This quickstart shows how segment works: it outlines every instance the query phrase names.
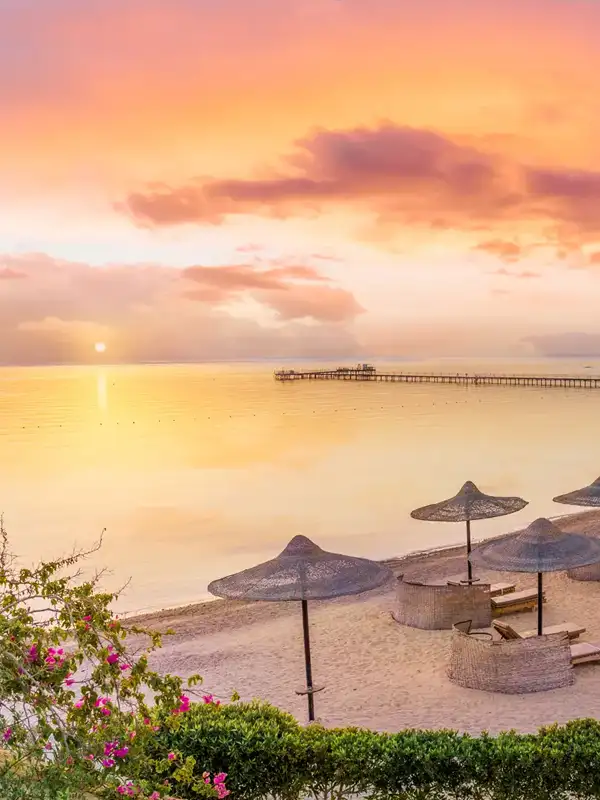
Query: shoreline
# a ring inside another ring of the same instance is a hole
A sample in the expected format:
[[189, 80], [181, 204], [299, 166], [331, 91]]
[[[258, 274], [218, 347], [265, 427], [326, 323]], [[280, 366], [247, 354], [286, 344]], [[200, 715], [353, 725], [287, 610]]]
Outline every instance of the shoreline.
[[[397, 602], [393, 583], [368, 593], [309, 603], [314, 680], [326, 689], [315, 697], [317, 719], [328, 727], [347, 726], [392, 732], [404, 729], [451, 729], [476, 735], [485, 730], [492, 734], [513, 729], [527, 734], [552, 723], [563, 724], [575, 718], [600, 717], [600, 665], [590, 664], [576, 667], [574, 685], [550, 691], [516, 696], [465, 689], [450, 682], [446, 675], [451, 631], [424, 630], [398, 625], [391, 616]], [[300, 604], [296, 602], [262, 602], [218, 599], [128, 618], [132, 623], [164, 633], [168, 629], [175, 631], [150, 658], [151, 668], [185, 677], [200, 673], [204, 679], [202, 690], [226, 701], [236, 691], [244, 702], [259, 698], [293, 714], [301, 723], [306, 721], [306, 699], [295, 692], [305, 683]], [[545, 575], [545, 622], [548, 626], [569, 621], [586, 628], [580, 640], [600, 644], [600, 581], [585, 582], [570, 580], [563, 571]], [[401, 571], [418, 581], [460, 573], [465, 564], [465, 544], [445, 547], [386, 560], [396, 575]], [[560, 527], [590, 535], [600, 535], [600, 509], [564, 515]], [[535, 587], [536, 574], [478, 571], [484, 581], [513, 581], [519, 590]], [[507, 620], [520, 632], [536, 627], [534, 612], [507, 615]]]
[[[154, 618], [159, 620], [165, 615], [169, 615], [187, 617], [204, 608], [216, 604], [231, 604], [236, 607], [259, 604], [259, 601], [238, 601], [226, 600], [215, 597], [209, 597], [204, 599], [187, 603], [170, 605], [150, 610], [139, 610], [120, 613], [119, 617], [123, 620], [137, 624], [142, 622], [146, 623]], [[380, 559], [380, 563], [387, 565], [395, 572], [404, 566], [410, 566], [423, 561], [427, 562], [437, 557], [455, 556], [465, 552], [465, 546], [464, 542], [411, 551], [403, 555], [393, 556], [384, 559]], [[548, 517], [551, 521], [562, 520], [566, 522], [568, 530], [572, 526], [579, 526], [580, 521], [593, 523], [598, 522], [598, 531], [600, 536], [600, 509], [591, 509], [586, 511], [559, 514]], [[485, 541], [499, 540], [522, 529], [516, 528], [507, 533], [496, 535], [483, 540], [473, 539], [473, 547]], [[264, 605], [286, 605], [284, 601], [280, 603], [267, 603]], [[330, 601], [316, 601], [320, 602], [332, 602]]]

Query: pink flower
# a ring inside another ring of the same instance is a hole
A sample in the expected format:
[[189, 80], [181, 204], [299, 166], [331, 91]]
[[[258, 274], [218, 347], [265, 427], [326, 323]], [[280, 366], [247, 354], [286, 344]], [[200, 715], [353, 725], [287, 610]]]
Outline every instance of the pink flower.
[[108, 656], [106, 660], [108, 664], [112, 665], [118, 662], [119, 657], [117, 653], [113, 653]]
[[186, 712], [190, 710], [190, 698], [185, 695], [181, 695], [179, 699], [180, 699], [180, 706], [171, 713], [177, 714]]
[[205, 704], [214, 704], [215, 706], [219, 706], [220, 704], [220, 700], [215, 700], [214, 695], [210, 694], [206, 695], [204, 695], [203, 698]]
[[110, 768], [114, 766], [116, 762], [111, 758], [106, 758], [101, 761], [102, 765], [106, 768]]
[[94, 756], [93, 754], [88, 754], [85, 758], [90, 761], [93, 761], [95, 757]]
[[47, 666], [51, 669], [55, 666], [62, 666], [65, 660], [64, 650], [62, 648], [56, 649], [52, 647], [48, 647], [48, 654], [44, 660]]
[[214, 777], [213, 782], [215, 785], [224, 783], [227, 777], [227, 773], [219, 773]]
[[176, 757], [175, 753], [171, 752], [167, 755], [169, 761], [172, 761], [176, 759]]
[[135, 730], [129, 732], [129, 740], [132, 741], [134, 740], [137, 734]]
[[114, 750], [114, 755], [118, 758], [125, 758], [129, 751], [129, 747], [125, 746], [118, 749]]
[[47, 742], [45, 746], [45, 750], [48, 751], [52, 750], [52, 746], [51, 742]]
[[74, 707], [78, 709], [80, 709], [84, 706], [85, 702], [85, 700], [86, 699], [82, 698], [81, 699], [74, 703]]
[[68, 673], [66, 677], [64, 682], [67, 687], [68, 687], [72, 686], [75, 682], [72, 678], [72, 673]]
[[105, 716], [111, 716], [111, 712], [112, 713], [110, 709], [106, 707], [102, 707], [104, 708], [101, 708], [101, 713]]
[[8, 742], [12, 736], [12, 730], [9, 726], [9, 728], [7, 728], [3, 734], [2, 739], [3, 737], [4, 742]]
[[120, 670], [123, 671], [125, 671], [131, 668], [129, 664], [121, 664], [120, 666]]
[[160, 800], [160, 795], [158, 791], [154, 791], [150, 796], [149, 794], [148, 800]]
[[84, 621], [88, 622], [92, 620], [92, 616], [91, 615], [87, 615], [83, 617], [83, 621]]
[[37, 647], [36, 645], [32, 645], [29, 650], [27, 655], [27, 659], [30, 663], [34, 663], [37, 660], [38, 656], [38, 652]]
[[122, 795], [126, 793], [127, 792], [127, 788], [123, 785], [119, 785], [117, 788], [117, 792]]

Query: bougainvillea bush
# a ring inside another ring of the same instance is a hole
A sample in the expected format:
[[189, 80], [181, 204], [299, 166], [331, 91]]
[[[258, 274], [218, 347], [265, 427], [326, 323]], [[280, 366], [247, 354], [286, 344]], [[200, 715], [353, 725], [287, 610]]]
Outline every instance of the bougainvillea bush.
[[[202, 680], [196, 675], [185, 686], [179, 677], [158, 674], [149, 668], [148, 654], [161, 645], [160, 635], [124, 624], [110, 610], [118, 595], [99, 591], [99, 576], [83, 581], [78, 564], [90, 553], [80, 553], [28, 569], [20, 567], [11, 555], [4, 527], [0, 519], [0, 747], [0, 785], [18, 797], [76, 798], [90, 794], [105, 798], [134, 797], [156, 800], [179, 795], [178, 788], [184, 786], [196, 796], [222, 800], [228, 793], [223, 773], [210, 774], [200, 768], [193, 759], [173, 750], [157, 751], [156, 740], [162, 726], [177, 727], [178, 719], [189, 713], [194, 687]], [[205, 702], [214, 702], [213, 696], [205, 695]]]

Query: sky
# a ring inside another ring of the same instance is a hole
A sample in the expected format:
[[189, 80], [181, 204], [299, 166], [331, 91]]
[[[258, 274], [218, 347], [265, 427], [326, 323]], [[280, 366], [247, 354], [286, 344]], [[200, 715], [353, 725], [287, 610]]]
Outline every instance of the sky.
[[[0, 0], [0, 364], [304, 358], [599, 355], [600, 346], [600, 2], [589, 0], [238, 0]], [[95, 353], [96, 342], [106, 343], [106, 353]]]

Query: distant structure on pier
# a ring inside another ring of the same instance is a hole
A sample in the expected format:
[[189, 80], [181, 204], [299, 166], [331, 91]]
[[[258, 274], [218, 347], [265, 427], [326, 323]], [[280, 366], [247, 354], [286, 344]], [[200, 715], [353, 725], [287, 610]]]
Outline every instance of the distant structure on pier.
[[282, 382], [309, 380], [371, 381], [378, 382], [419, 383], [452, 384], [480, 386], [488, 385], [550, 387], [600, 389], [600, 377], [588, 376], [482, 374], [455, 373], [378, 372], [372, 364], [362, 363], [352, 367], [339, 367], [332, 369], [287, 370], [283, 369], [274, 371], [275, 380]]

